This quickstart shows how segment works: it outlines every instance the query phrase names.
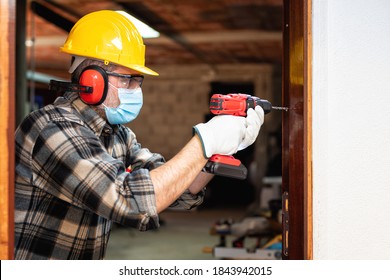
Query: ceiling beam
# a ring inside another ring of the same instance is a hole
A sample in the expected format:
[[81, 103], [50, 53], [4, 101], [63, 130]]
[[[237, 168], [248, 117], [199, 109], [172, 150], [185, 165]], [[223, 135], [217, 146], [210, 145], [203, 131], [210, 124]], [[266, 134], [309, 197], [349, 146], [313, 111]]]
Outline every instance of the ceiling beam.
[[176, 29], [157, 14], [155, 13], [142, 3], [137, 2], [133, 3], [129, 3], [120, 1], [115, 1], [116, 3], [121, 5], [125, 11], [142, 21], [159, 32], [172, 40], [194, 55], [197, 59], [213, 68], [214, 66], [210, 64], [206, 57], [186, 40], [182, 33], [178, 32]]
[[75, 23], [69, 20], [57, 13], [43, 5], [35, 1], [31, 1], [31, 8], [32, 12], [58, 27], [59, 28], [66, 31], [66, 32], [70, 32], [74, 24]]
[[[237, 30], [239, 31], [208, 32], [203, 32], [183, 33], [182, 35], [188, 43], [194, 44], [197, 43], [214, 43], [245, 42], [282, 42], [282, 32], [251, 31], [243, 31]], [[59, 35], [57, 36], [42, 36], [36, 39], [35, 46], [57, 46], [62, 45], [66, 38], [66, 35], [63, 36]], [[175, 44], [175, 42], [171, 39], [164, 35], [160, 36], [162, 37], [156, 38], [144, 39], [144, 42], [150, 45], [156, 44], [165, 45]]]
[[[253, 31], [241, 30], [236, 30], [232, 31], [205, 32], [199, 32], [183, 33], [182, 35], [188, 43], [194, 44], [199, 43], [215, 43], [238, 42], [259, 42], [278, 41], [282, 42], [282, 32]], [[169, 44], [168, 39], [163, 36], [159, 38], [145, 39], [146, 42], [158, 44]]]

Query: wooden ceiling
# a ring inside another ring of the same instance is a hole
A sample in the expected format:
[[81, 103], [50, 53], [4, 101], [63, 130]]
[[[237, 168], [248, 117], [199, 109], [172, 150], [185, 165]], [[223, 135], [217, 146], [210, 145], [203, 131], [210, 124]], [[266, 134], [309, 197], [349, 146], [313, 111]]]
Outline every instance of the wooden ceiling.
[[280, 64], [282, 57], [282, 6], [283, 0], [126, 0], [107, 1], [101, 0], [47, 0], [35, 1], [27, 0], [27, 19], [26, 35], [27, 41], [33, 42], [32, 46], [26, 48], [29, 65], [33, 67], [35, 71], [46, 73], [66, 72], [70, 62], [69, 55], [59, 52], [59, 48], [65, 41], [69, 28], [82, 16], [93, 11], [104, 9], [115, 10], [124, 10], [148, 24], [162, 34], [159, 38], [151, 39], [143, 39], [146, 46], [146, 62], [147, 66], [162, 64], [206, 64], [211, 65], [222, 64], [263, 63]]

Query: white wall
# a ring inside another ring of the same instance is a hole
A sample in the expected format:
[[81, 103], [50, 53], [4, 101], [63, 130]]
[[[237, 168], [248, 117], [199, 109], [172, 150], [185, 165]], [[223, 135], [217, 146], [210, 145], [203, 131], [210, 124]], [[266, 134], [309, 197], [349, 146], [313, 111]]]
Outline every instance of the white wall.
[[313, 0], [313, 157], [314, 259], [390, 259], [390, 32], [390, 0]]

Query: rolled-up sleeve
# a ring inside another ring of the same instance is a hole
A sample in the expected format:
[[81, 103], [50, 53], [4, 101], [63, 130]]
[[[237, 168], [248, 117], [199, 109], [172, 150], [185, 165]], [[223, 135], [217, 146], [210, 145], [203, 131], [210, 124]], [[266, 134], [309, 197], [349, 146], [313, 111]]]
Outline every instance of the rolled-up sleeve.
[[187, 190], [173, 203], [168, 207], [172, 209], [177, 209], [190, 210], [198, 206], [203, 202], [205, 194], [205, 188], [198, 193], [197, 194], [193, 194], [189, 191]]

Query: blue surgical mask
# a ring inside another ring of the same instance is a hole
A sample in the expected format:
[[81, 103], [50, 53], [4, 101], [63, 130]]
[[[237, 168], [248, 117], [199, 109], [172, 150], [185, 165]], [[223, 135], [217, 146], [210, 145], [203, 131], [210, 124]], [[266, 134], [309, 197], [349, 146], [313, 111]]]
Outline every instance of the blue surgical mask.
[[132, 89], [118, 88], [118, 96], [120, 101], [120, 105], [115, 108], [111, 108], [107, 107], [103, 104], [107, 118], [108, 122], [111, 124], [123, 124], [128, 123], [135, 119], [138, 115], [141, 109], [143, 104], [143, 99], [142, 90], [139, 86], [137, 89]]

